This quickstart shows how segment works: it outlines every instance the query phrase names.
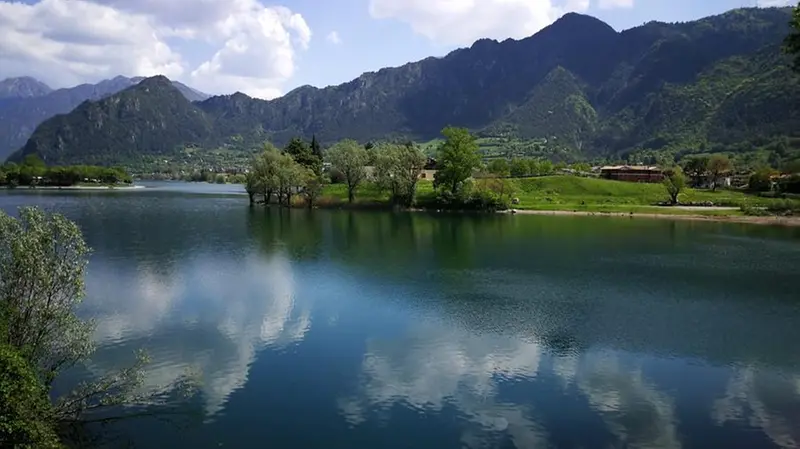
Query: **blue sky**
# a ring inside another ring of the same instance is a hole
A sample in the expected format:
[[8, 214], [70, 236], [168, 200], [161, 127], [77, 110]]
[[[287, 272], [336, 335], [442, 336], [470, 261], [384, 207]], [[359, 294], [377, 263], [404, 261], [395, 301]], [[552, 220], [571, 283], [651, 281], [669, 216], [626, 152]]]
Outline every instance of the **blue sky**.
[[[363, 73], [432, 56], [443, 56], [454, 48], [468, 46], [481, 36], [499, 39], [528, 37], [569, 10], [594, 15], [620, 31], [653, 20], [670, 22], [691, 20], [743, 6], [756, 6], [754, 0], [276, 0], [85, 0], [0, 0], [0, 77], [32, 75], [57, 88], [122, 75], [130, 76], [164, 74], [212, 94], [239, 92], [271, 99], [305, 83], [321, 87], [348, 81]], [[759, 0], [759, 6], [787, 5], [791, 0]]]

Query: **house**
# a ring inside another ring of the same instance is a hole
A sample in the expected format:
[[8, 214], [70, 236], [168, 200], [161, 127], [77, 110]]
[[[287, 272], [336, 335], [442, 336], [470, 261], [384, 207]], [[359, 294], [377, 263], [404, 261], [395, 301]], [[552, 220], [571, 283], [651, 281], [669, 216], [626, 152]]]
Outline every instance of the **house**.
[[620, 166], [605, 166], [600, 168], [600, 178], [630, 182], [658, 183], [662, 181], [664, 177], [663, 172], [658, 166], [644, 166], [622, 165]]

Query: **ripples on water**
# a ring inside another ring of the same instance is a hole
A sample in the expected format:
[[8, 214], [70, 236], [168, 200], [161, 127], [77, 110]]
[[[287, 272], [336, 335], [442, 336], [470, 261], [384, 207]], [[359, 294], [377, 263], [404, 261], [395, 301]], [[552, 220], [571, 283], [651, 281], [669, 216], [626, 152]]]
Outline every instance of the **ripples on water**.
[[101, 349], [81, 375], [97, 376], [122, 366], [135, 349], [146, 348], [153, 361], [145, 381], [148, 388], [171, 385], [192, 369], [203, 379], [199, 398], [189, 406], [203, 418], [184, 430], [146, 420], [129, 425], [129, 435], [141, 447], [209, 448], [316, 447], [687, 448], [691, 447], [790, 448], [800, 445], [800, 354], [792, 347], [800, 335], [800, 321], [795, 270], [800, 264], [800, 240], [797, 231], [719, 224], [556, 217], [466, 217], [442, 215], [249, 210], [242, 198], [216, 186], [162, 184], [145, 192], [74, 194], [1, 194], [0, 208], [33, 203], [62, 212], [79, 222], [95, 252], [90, 263], [84, 313], [99, 318], [95, 337]]

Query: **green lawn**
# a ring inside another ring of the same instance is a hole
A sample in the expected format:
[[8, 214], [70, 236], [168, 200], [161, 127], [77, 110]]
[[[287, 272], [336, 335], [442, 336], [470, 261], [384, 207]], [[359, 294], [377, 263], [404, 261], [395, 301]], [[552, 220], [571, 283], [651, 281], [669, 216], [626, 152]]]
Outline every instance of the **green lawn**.
[[[522, 210], [557, 210], [620, 213], [647, 213], [689, 215], [742, 215], [741, 210], [689, 210], [654, 206], [668, 198], [664, 188], [661, 184], [633, 183], [592, 178], [584, 178], [572, 176], [549, 176], [534, 178], [512, 179], [516, 197], [521, 201], [515, 208]], [[737, 207], [747, 205], [753, 207], [766, 207], [773, 203], [785, 201], [768, 198], [764, 198], [737, 191], [721, 190], [714, 192], [703, 190], [688, 189], [679, 199], [683, 202], [701, 202], [712, 201], [716, 206]], [[385, 205], [390, 197], [387, 192], [381, 192], [374, 184], [366, 183], [358, 189], [356, 196], [356, 205]], [[319, 202], [322, 205], [338, 205], [347, 203], [347, 190], [345, 184], [327, 185]], [[432, 181], [419, 181], [417, 199], [429, 198], [434, 194]], [[800, 200], [793, 200], [799, 207]]]

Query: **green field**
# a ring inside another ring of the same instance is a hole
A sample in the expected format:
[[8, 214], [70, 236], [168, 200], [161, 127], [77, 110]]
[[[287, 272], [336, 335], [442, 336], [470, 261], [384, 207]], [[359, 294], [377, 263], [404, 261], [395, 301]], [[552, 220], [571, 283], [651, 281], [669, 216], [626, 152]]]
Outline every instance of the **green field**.
[[[549, 176], [545, 177], [514, 179], [510, 180], [514, 188], [514, 197], [519, 198], [519, 204], [512, 207], [522, 210], [556, 210], [618, 213], [622, 212], [691, 215], [742, 215], [740, 210], [722, 210], [716, 209], [694, 210], [655, 206], [660, 202], [667, 200], [667, 195], [662, 184], [651, 184], [635, 183], [569, 176]], [[715, 206], [739, 208], [743, 206], [756, 207], [766, 207], [786, 201], [778, 199], [760, 197], [738, 191], [722, 190], [716, 191], [687, 189], [680, 197], [682, 203], [711, 201]], [[357, 191], [356, 200], [357, 205], [379, 205], [388, 203], [388, 194], [379, 190], [374, 184], [365, 184]], [[347, 191], [344, 185], [339, 184], [326, 186], [320, 205], [334, 205], [346, 203]], [[431, 181], [421, 181], [418, 186], [418, 199], [434, 195]], [[800, 200], [791, 200], [796, 207], [800, 207]]]

